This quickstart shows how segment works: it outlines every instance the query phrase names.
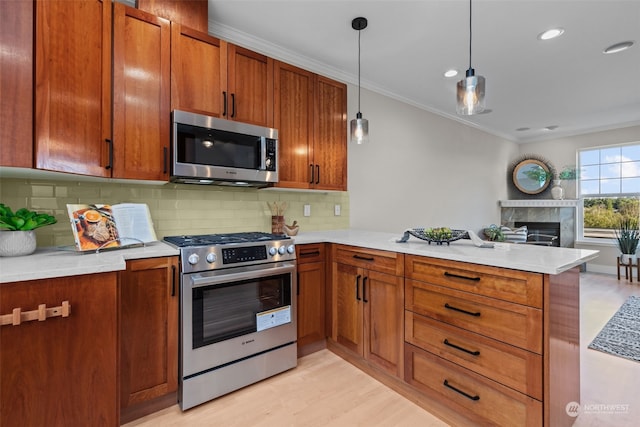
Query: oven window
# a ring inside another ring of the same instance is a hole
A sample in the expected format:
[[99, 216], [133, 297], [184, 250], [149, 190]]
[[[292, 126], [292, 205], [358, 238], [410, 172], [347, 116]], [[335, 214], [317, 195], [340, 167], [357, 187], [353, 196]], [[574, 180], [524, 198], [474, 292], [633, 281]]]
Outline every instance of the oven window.
[[250, 169], [259, 169], [261, 156], [261, 138], [259, 137], [218, 130], [208, 129], [179, 123], [177, 133], [177, 160], [181, 163]]
[[291, 273], [273, 276], [193, 289], [193, 347], [197, 348], [257, 331], [257, 324], [256, 315], [263, 312], [291, 305]]

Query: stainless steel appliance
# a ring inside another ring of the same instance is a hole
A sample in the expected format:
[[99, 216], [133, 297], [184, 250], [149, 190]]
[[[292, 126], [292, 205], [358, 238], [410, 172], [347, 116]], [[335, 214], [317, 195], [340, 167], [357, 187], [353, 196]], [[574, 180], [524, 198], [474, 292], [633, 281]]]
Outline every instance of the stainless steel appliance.
[[181, 261], [180, 312], [179, 401], [182, 411], [222, 395], [295, 367], [297, 363], [296, 332], [296, 273], [294, 241], [286, 236], [255, 232], [198, 236], [165, 236], [165, 241], [179, 248]]
[[278, 130], [178, 110], [174, 110], [172, 116], [172, 159], [171, 180], [175, 182], [205, 184], [262, 187], [278, 182]]

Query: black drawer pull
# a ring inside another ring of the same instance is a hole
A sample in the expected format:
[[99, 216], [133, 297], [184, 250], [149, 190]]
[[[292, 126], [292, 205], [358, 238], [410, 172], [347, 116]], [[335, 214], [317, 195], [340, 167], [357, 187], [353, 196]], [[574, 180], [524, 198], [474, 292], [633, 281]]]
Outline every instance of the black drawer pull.
[[461, 275], [459, 275], [447, 272], [444, 272], [444, 276], [458, 278], [473, 281], [479, 281], [482, 279], [479, 277], [469, 277]]
[[313, 184], [314, 182], [314, 169], [313, 164], [310, 164], [310, 172], [311, 178], [309, 182], [309, 184]]
[[308, 252], [300, 252], [300, 256], [316, 256], [320, 255], [320, 251], [312, 251]]
[[374, 258], [372, 257], [367, 257], [359, 255], [353, 255], [353, 258], [361, 260], [372, 261], [374, 261]]
[[171, 295], [173, 298], [176, 294], [176, 267], [174, 266], [172, 266], [172, 280]]
[[223, 110], [222, 115], [223, 117], [227, 115], [227, 92], [225, 91], [223, 91]]
[[299, 296], [300, 290], [300, 283], [299, 272], [296, 272], [296, 284], [297, 282], [296, 291], [296, 295]]
[[106, 144], [107, 142], [108, 150], [108, 163], [105, 167], [106, 170], [112, 169], [113, 165], [114, 154], [113, 147], [113, 141], [110, 139], [105, 139]]
[[472, 312], [455, 307], [452, 306], [447, 303], [445, 303], [444, 307], [448, 309], [452, 310], [469, 315], [476, 317], [478, 317], [482, 314], [479, 312]]
[[359, 292], [359, 286], [360, 278], [362, 277], [361, 275], [357, 275], [356, 280], [356, 298], [359, 302], [361, 300]]
[[363, 279], [363, 301], [364, 303], [368, 303], [369, 302], [366, 298], [366, 285], [368, 278], [366, 275]]
[[446, 345], [461, 351], [465, 352], [474, 356], [478, 356], [480, 355], [480, 351], [473, 351], [469, 350], [457, 345], [453, 344], [448, 341], [448, 339], [444, 339], [443, 343]]
[[477, 395], [473, 396], [449, 384], [448, 380], [445, 379], [443, 383], [444, 386], [466, 397], [471, 400], [476, 401], [480, 400], [480, 396]]

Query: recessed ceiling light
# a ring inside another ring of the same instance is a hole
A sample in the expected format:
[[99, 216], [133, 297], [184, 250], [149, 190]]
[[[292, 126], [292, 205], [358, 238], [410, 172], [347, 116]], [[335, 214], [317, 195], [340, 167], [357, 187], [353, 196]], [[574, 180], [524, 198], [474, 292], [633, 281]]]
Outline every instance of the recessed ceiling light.
[[563, 34], [565, 30], [562, 28], [554, 28], [547, 30], [539, 34], [537, 38], [540, 40], [549, 40], [558, 37]]
[[530, 128], [528, 127], [519, 127], [521, 128], [517, 128], [516, 131], [518, 131], [518, 132], [530, 130]]
[[608, 54], [620, 52], [630, 48], [635, 43], [632, 41], [625, 41], [623, 42], [617, 43], [610, 46], [606, 48], [603, 52], [604, 54]]
[[558, 128], [558, 125], [552, 125], [544, 127], [544, 130], [549, 131], [550, 131], [554, 130]]
[[444, 74], [444, 76], [448, 78], [453, 77], [454, 77], [458, 74], [458, 70], [454, 69], [448, 69]]

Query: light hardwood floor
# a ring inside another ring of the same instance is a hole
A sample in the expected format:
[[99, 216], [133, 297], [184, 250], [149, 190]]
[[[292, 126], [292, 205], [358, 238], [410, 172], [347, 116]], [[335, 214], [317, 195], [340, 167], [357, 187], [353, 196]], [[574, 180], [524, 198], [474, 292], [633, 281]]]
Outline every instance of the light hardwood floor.
[[[176, 405], [130, 423], [126, 427], [209, 426], [241, 427], [252, 426], [381, 426], [425, 426], [447, 426], [444, 423], [327, 350], [323, 350], [300, 359], [297, 368], [199, 406], [183, 413]], [[640, 285], [623, 280], [619, 281], [613, 276], [590, 273], [581, 273], [581, 403], [582, 412], [573, 426], [580, 427], [637, 426], [640, 419], [640, 363], [587, 349], [589, 344], [629, 295], [640, 295]], [[621, 405], [612, 413], [612, 406], [606, 407], [599, 405]]]

